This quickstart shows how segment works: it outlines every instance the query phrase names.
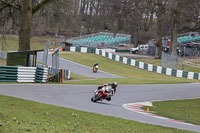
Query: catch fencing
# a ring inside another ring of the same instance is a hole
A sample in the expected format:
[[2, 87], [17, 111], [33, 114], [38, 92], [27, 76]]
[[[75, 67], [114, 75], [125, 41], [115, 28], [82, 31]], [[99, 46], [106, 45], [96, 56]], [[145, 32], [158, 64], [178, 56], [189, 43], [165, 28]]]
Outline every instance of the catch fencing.
[[177, 70], [179, 66], [179, 57], [176, 55], [172, 55], [162, 52], [161, 65], [162, 67], [176, 69]]

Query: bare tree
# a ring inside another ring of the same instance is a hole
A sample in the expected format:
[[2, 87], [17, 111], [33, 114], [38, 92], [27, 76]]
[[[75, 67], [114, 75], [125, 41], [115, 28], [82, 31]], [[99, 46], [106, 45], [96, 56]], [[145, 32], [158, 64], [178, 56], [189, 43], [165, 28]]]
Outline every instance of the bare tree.
[[154, 4], [150, 1], [152, 0], [146, 0], [148, 1], [144, 2], [142, 6], [143, 6], [142, 9], [143, 7], [143, 12], [142, 13], [143, 17], [142, 21], [143, 23], [144, 31], [148, 31], [152, 23], [153, 18], [155, 10], [154, 8]]
[[177, 50], [178, 42], [177, 40], [178, 36], [178, 32], [180, 25], [180, 19], [182, 7], [182, 0], [175, 0], [170, 2], [173, 4], [171, 4], [172, 10], [172, 21], [173, 19], [172, 26], [172, 33], [171, 38], [172, 38], [171, 40], [172, 44], [171, 42], [170, 53], [173, 55], [177, 55]]
[[52, 0], [44, 0], [36, 5], [35, 7], [32, 7], [32, 0], [18, 0], [14, 1], [6, 0], [1, 0], [0, 3], [0, 11], [2, 11], [6, 8], [14, 8], [19, 10], [19, 34], [18, 32], [19, 38], [19, 49], [17, 50], [21, 51], [26, 50], [30, 50], [30, 44], [31, 32], [32, 14], [36, 12], [43, 6], [47, 4], [47, 3]]
[[[140, 43], [147, 43], [149, 39], [156, 38], [158, 41], [156, 58], [161, 58], [162, 44], [162, 36], [169, 36], [174, 32], [172, 36], [181, 32], [196, 31], [200, 31], [200, 20], [199, 16], [200, 12], [199, 8], [200, 4], [200, 0], [195, 0], [189, 4], [186, 4], [189, 0], [182, 0], [182, 9], [180, 15], [180, 19], [176, 8], [178, 8], [176, 0], [57, 0], [50, 4], [47, 5], [48, 2], [54, 0], [0, 0], [0, 24], [5, 26], [0, 26], [0, 32], [5, 31], [16, 34], [18, 29], [20, 41], [20, 50], [30, 49], [29, 41], [24, 41], [30, 39], [31, 34], [34, 35], [55, 35], [55, 33], [62, 34], [68, 37], [80, 36], [80, 30], [83, 30], [83, 34], [88, 34], [101, 31], [109, 31], [115, 33], [126, 33], [132, 35], [132, 41], [135, 47]], [[26, 15], [22, 14], [22, 8], [23, 10]], [[82, 25], [86, 28], [81, 29]], [[22, 38], [21, 36], [26, 36], [26, 38]], [[172, 41], [176, 41], [176, 39], [172, 39]], [[176, 44], [176, 42], [172, 42], [172, 44]], [[30, 30], [32, 26], [32, 33]], [[27, 24], [27, 27], [23, 26]], [[30, 11], [28, 7], [30, 7]]]
[[168, 0], [152, 0], [153, 5], [154, 4], [156, 16], [157, 18], [157, 38], [156, 49], [156, 53], [155, 58], [160, 59], [161, 59], [162, 49], [162, 45], [163, 29], [163, 22], [164, 16], [166, 9], [166, 5], [168, 4]]

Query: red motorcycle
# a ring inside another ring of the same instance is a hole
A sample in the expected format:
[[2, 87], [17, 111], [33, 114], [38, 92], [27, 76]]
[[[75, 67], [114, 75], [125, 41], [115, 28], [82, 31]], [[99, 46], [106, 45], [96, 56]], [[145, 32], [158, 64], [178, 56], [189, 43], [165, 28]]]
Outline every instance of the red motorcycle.
[[92, 102], [103, 101], [101, 100], [107, 99], [109, 102], [111, 98], [109, 97], [114, 96], [112, 94], [104, 92], [106, 91], [102, 89], [99, 90], [96, 90], [94, 93], [93, 97], [91, 99]]

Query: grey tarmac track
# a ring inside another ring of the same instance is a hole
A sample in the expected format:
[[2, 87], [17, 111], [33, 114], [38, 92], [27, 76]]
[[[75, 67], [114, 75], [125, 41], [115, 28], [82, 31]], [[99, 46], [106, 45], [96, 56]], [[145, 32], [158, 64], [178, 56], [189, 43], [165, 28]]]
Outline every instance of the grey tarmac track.
[[[86, 66], [73, 62], [72, 61], [61, 58], [60, 58], [59, 62], [60, 66], [60, 68], [64, 69], [68, 69], [69, 70], [73, 73], [89, 77], [98, 78], [124, 78], [124, 77], [119, 76], [105, 72], [104, 72], [100, 70], [96, 73], [92, 73], [92, 68], [93, 64], [91, 64], [91, 67]], [[38, 61], [42, 62], [43, 56], [43, 52], [39, 52], [37, 57], [37, 61]], [[48, 58], [47, 64], [50, 64], [48, 65], [52, 66], [52, 55], [50, 54], [49, 53]], [[96, 63], [95, 61], [94, 63]]]
[[200, 132], [200, 126], [192, 125], [187, 125], [182, 123], [178, 123], [173, 121], [151, 117], [141, 114], [127, 110], [121, 106], [126, 103], [132, 103], [139, 102], [160, 100], [177, 99], [185, 99], [196, 98], [200, 97], [200, 84], [184, 84], [162, 85], [119, 85], [116, 93], [112, 98], [111, 102], [103, 101], [98, 103], [94, 103], [89, 100], [93, 96], [93, 92], [97, 87], [97, 85], [43, 85], [45, 84], [37, 85], [27, 84], [21, 85], [17, 84], [15, 85], [0, 85], [0, 94], [16, 97], [48, 104], [50, 104], [64, 107], [71, 108], [84, 111], [97, 113], [105, 115], [113, 116], [131, 120], [163, 126], [193, 131]]

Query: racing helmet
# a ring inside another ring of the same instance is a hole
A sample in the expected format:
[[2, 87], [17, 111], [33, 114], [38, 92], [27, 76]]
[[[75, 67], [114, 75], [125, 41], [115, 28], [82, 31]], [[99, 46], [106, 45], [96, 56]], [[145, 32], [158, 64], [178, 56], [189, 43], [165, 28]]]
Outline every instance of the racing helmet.
[[112, 84], [112, 88], [116, 88], [118, 84], [117, 82], [113, 82]]

